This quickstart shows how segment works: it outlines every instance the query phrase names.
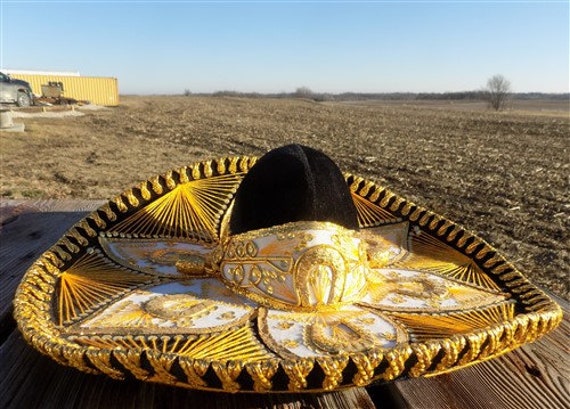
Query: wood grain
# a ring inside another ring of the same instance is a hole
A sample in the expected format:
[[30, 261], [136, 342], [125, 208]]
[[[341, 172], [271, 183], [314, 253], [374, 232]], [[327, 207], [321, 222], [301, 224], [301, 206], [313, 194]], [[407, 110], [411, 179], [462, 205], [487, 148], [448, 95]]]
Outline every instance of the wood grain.
[[470, 408], [565, 409], [570, 408], [570, 368], [568, 342], [570, 338], [569, 305], [565, 300], [557, 299], [565, 310], [565, 319], [560, 327], [542, 339], [499, 358], [448, 374], [426, 379], [404, 380], [388, 384], [321, 394], [234, 394], [201, 392], [132, 380], [116, 381], [107, 377], [84, 374], [74, 369], [61, 366], [28, 346], [23, 340], [11, 316], [13, 295], [22, 275], [35, 259], [55, 242], [70, 227], [103, 201], [3, 201], [0, 206], [0, 408], [82, 408], [91, 409], [114, 408], [299, 408], [417, 408], [428, 409], [451, 408]]

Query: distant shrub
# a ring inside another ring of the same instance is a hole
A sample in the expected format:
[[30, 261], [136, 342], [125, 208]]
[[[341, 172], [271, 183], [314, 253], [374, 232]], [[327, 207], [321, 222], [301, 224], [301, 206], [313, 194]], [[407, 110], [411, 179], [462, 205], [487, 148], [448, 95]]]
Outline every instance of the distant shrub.
[[295, 98], [302, 98], [313, 99], [314, 95], [313, 91], [309, 88], [305, 86], [304, 86], [297, 88], [294, 94]]

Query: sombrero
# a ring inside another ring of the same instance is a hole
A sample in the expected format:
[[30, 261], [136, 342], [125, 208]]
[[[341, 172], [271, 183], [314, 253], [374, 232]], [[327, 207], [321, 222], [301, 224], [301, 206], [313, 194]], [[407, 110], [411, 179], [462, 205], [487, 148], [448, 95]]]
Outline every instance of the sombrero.
[[438, 375], [495, 357], [534, 340], [556, 327], [563, 317], [559, 307], [486, 242], [451, 221], [417, 205], [368, 180], [341, 172], [330, 158], [318, 151], [295, 144], [269, 151], [263, 158], [231, 157], [202, 162], [152, 178], [122, 193], [77, 223], [30, 267], [16, 293], [14, 314], [26, 341], [59, 363], [121, 380], [126, 377], [210, 391], [249, 392], [327, 391], [410, 377]]

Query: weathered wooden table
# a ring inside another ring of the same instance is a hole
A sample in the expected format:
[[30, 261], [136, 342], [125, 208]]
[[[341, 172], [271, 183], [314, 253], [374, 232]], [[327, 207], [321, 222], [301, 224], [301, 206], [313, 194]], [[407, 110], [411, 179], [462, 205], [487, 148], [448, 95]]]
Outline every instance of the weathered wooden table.
[[565, 311], [565, 319], [559, 328], [536, 343], [523, 347], [500, 358], [448, 374], [432, 378], [400, 381], [387, 385], [350, 389], [338, 392], [319, 394], [241, 394], [207, 393], [136, 381], [116, 381], [107, 377], [84, 374], [74, 369], [61, 366], [28, 346], [23, 340], [12, 317], [12, 302], [15, 290], [25, 271], [40, 254], [47, 249], [74, 223], [104, 202], [98, 201], [22, 201], [5, 200], [0, 205], [0, 408], [201, 408], [422, 408], [499, 408], [557, 409], [570, 408], [570, 323], [568, 319], [569, 303], [558, 299]]

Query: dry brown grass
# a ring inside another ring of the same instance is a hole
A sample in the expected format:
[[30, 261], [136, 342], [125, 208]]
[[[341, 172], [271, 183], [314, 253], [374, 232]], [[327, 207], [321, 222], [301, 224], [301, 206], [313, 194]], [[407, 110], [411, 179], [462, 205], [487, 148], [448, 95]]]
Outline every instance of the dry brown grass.
[[1, 197], [9, 198], [110, 198], [136, 182], [198, 160], [235, 154], [260, 155], [272, 148], [291, 142], [302, 143], [322, 150], [333, 157], [343, 169], [379, 182], [408, 198], [468, 227], [497, 247], [535, 282], [564, 297], [569, 298], [570, 247], [569, 136], [570, 119], [567, 111], [556, 105], [514, 107], [514, 112], [493, 113], [478, 105], [458, 104], [362, 103], [358, 104], [316, 103], [312, 101], [197, 97], [124, 97], [119, 108], [87, 112], [81, 117], [18, 119], [26, 124], [26, 133], [1, 133]]

